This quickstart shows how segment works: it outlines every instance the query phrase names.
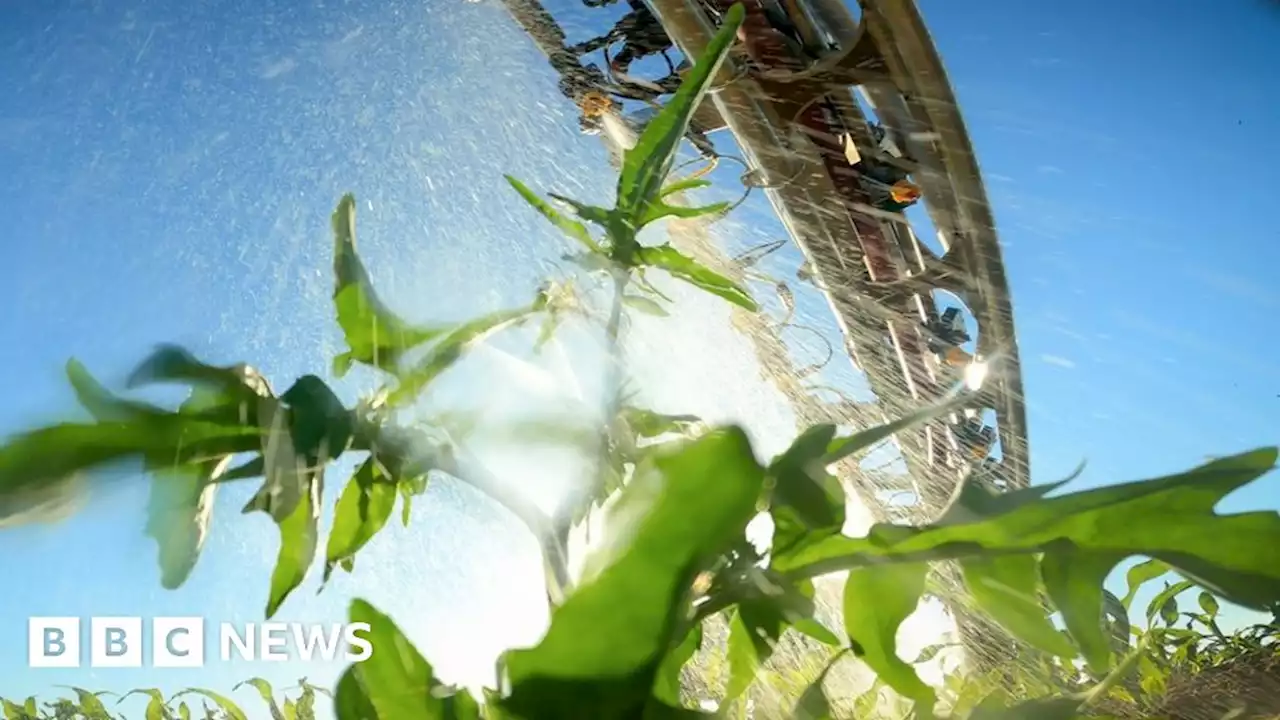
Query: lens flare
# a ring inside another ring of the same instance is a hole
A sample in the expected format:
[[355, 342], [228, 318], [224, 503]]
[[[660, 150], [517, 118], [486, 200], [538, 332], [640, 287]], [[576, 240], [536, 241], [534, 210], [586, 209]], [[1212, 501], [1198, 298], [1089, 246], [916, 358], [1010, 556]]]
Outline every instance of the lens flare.
[[981, 388], [989, 372], [989, 367], [988, 363], [981, 361], [975, 361], [966, 366], [963, 373], [965, 387], [971, 391], [977, 391]]

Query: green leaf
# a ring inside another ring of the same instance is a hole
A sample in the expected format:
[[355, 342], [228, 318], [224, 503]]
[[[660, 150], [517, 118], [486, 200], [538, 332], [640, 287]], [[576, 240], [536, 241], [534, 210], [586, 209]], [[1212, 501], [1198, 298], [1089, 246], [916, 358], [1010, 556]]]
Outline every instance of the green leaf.
[[72, 475], [115, 462], [139, 458], [153, 468], [185, 463], [194, 457], [252, 450], [258, 441], [256, 434], [171, 413], [156, 417], [126, 422], [67, 423], [35, 429], [9, 438], [0, 447], [0, 524], [12, 525], [30, 518], [39, 519], [66, 508], [78, 495], [79, 481]]
[[1119, 598], [1104, 588], [1102, 592], [1103, 600], [1103, 616], [1104, 624], [1110, 633], [1113, 652], [1131, 646], [1132, 631], [1129, 611], [1122, 606]]
[[610, 509], [609, 537], [600, 545], [606, 550], [590, 560], [584, 581], [555, 612], [549, 630], [536, 648], [510, 651], [504, 658], [513, 689], [507, 705], [519, 716], [621, 718], [643, 706], [685, 610], [684, 602], [695, 576], [717, 555], [743, 536], [763, 486], [763, 473], [742, 430], [733, 426], [649, 456]]
[[1121, 602], [1125, 609], [1129, 609], [1135, 597], [1141, 586], [1166, 574], [1171, 570], [1167, 563], [1152, 558], [1131, 567], [1126, 574], [1127, 591]]
[[451, 701], [441, 696], [442, 684], [435, 678], [432, 667], [398, 628], [391, 619], [362, 599], [352, 600], [349, 615], [351, 623], [369, 623], [368, 639], [375, 651], [364, 661], [350, 665], [339, 679], [335, 693], [335, 709], [338, 720], [477, 720], [475, 700], [459, 698]]
[[904, 563], [851, 569], [845, 584], [843, 606], [845, 627], [855, 655], [864, 662], [887, 684], [900, 694], [929, 708], [937, 701], [934, 691], [920, 679], [912, 666], [897, 656], [896, 636], [901, 623], [916, 610], [924, 588], [928, 567], [927, 563]]
[[1211, 593], [1203, 591], [1198, 595], [1198, 603], [1205, 614], [1211, 618], [1216, 617], [1220, 609], [1217, 601]]
[[1150, 658], [1147, 648], [1140, 646], [1130, 653], [1102, 680], [1086, 691], [1064, 695], [1034, 699], [1007, 706], [1008, 696], [1003, 689], [998, 689], [982, 700], [969, 716], [970, 720], [1074, 720], [1081, 715], [1082, 707], [1095, 704], [1110, 693], [1140, 662]]
[[660, 197], [664, 198], [673, 195], [699, 189], [710, 187], [712, 183], [707, 179], [700, 177], [689, 177], [676, 180], [665, 185], [660, 192]]
[[1103, 679], [1092, 687], [1076, 695], [1081, 701], [1081, 706], [1097, 705], [1099, 701], [1111, 694], [1113, 690], [1121, 687], [1121, 682], [1130, 675], [1144, 662], [1149, 661], [1151, 657], [1150, 646], [1151, 639], [1148, 635], [1142, 639]]
[[171, 700], [190, 695], [198, 695], [213, 701], [218, 708], [228, 715], [229, 720], [248, 720], [247, 716], [235, 702], [224, 696], [206, 689], [194, 688], [189, 688], [174, 695]]
[[245, 680], [239, 683], [233, 688], [233, 692], [243, 686], [247, 685], [253, 687], [259, 694], [265, 703], [267, 704], [273, 720], [285, 720], [284, 714], [274, 698], [274, 691], [270, 683], [264, 679], [256, 677]]
[[1179, 610], [1176, 598], [1170, 596], [1160, 608], [1159, 613], [1161, 618], [1167, 626], [1172, 627], [1177, 621], [1179, 617]]
[[1081, 552], [1072, 546], [1061, 552], [1046, 552], [1041, 562], [1040, 571], [1048, 596], [1061, 613], [1067, 629], [1092, 671], [1098, 675], [1107, 672], [1111, 663], [1111, 647], [1104, 625], [1103, 584], [1120, 559], [1117, 555]]
[[242, 509], [242, 513], [260, 511], [268, 514], [278, 523], [291, 516], [301, 501], [312, 479], [323, 471], [323, 466], [311, 462], [296, 446], [292, 429], [293, 421], [290, 409], [284, 406], [263, 406], [259, 415], [264, 424], [260, 450], [263, 461], [264, 483]]
[[389, 395], [388, 404], [395, 406], [414, 399], [423, 389], [457, 362], [468, 349], [504, 328], [525, 320], [532, 315], [545, 309], [545, 299], [540, 296], [534, 303], [525, 307], [495, 312], [467, 322], [451, 330], [428, 350], [426, 354], [409, 369], [399, 375], [400, 385]]
[[287, 596], [301, 584], [314, 558], [318, 543], [318, 523], [321, 506], [322, 480], [317, 477], [310, 482], [308, 492], [304, 493], [302, 501], [297, 504], [292, 514], [278, 523], [281, 542], [276, 563], [272, 574], [269, 597], [265, 612], [266, 619], [273, 617]]
[[334, 519], [327, 543], [324, 581], [328, 580], [335, 566], [345, 562], [348, 568], [356, 553], [384, 527], [394, 508], [397, 496], [397, 484], [385, 475], [383, 468], [374, 457], [369, 457], [357, 470], [340, 495], [334, 511]]
[[1006, 514], [1023, 507], [1032, 505], [1066, 484], [1067, 480], [1000, 492], [984, 485], [980, 475], [972, 473], [962, 479], [951, 501], [936, 522], [937, 526], [950, 526], [968, 524]]
[[[246, 412], [252, 412], [256, 398], [274, 396], [269, 383], [255, 368], [243, 364], [230, 367], [213, 366], [199, 360], [191, 353], [180, 346], [165, 343], [156, 348], [130, 375], [127, 381], [127, 387], [134, 388], [147, 384], [163, 382], [180, 382], [211, 391], [216, 395], [225, 397], [231, 405], [242, 405]], [[252, 423], [253, 419], [250, 414], [245, 422]]]
[[[34, 698], [28, 700], [26, 706], [18, 705], [7, 699], [0, 698], [0, 705], [3, 709], [5, 720], [39, 720], [37, 713], [37, 709], [34, 704]], [[149, 716], [146, 720], [152, 720]]]
[[299, 686], [305, 693], [320, 694], [332, 698], [333, 694], [330, 689], [309, 683], [305, 677], [299, 680]]
[[146, 534], [156, 540], [162, 587], [175, 590], [184, 583], [194, 568], [207, 537], [218, 486], [216, 482], [229, 464], [231, 456], [227, 455], [215, 460], [167, 471], [158, 471], [152, 477], [147, 513]]
[[588, 250], [595, 253], [602, 253], [600, 245], [593, 239], [585, 226], [578, 222], [566, 217], [539, 197], [521, 182], [510, 175], [504, 175], [509, 184], [534, 208], [567, 236], [583, 245]]
[[260, 455], [226, 471], [219, 476], [220, 483], [235, 480], [250, 479], [261, 477], [265, 474], [265, 461]]
[[99, 696], [113, 693], [99, 692], [95, 693], [75, 686], [62, 686], [75, 691], [79, 704], [79, 710], [90, 720], [110, 720], [110, 716]]
[[608, 227], [613, 219], [612, 210], [582, 203], [571, 198], [553, 193], [547, 193], [551, 198], [572, 208], [581, 219], [594, 223], [601, 226]]
[[[1040, 571], [1035, 555], [1010, 555], [1001, 557], [963, 559], [960, 563], [966, 584], [979, 608], [995, 620], [1015, 637], [1035, 647], [1059, 657], [1072, 658], [1077, 654], [1064, 635], [1055, 628], [1039, 598]], [[1100, 613], [1096, 617], [1095, 624], [1100, 623]]]
[[1170, 585], [1166, 585], [1165, 589], [1156, 595], [1148, 605], [1145, 617], [1150, 625], [1159, 614], [1168, 626], [1177, 620], [1177, 607], [1176, 596], [1196, 585], [1187, 579]]
[[335, 688], [334, 709], [336, 720], [376, 720], [380, 716], [356, 676], [356, 666], [352, 665], [340, 676]]
[[835, 438], [830, 442], [824, 464], [829, 465], [867, 450], [898, 433], [928, 421], [942, 416], [956, 409], [963, 401], [963, 397], [955, 399], [922, 409], [900, 419], [871, 428], [857, 432], [850, 436]]
[[679, 644], [667, 653], [656, 675], [653, 692], [655, 697], [668, 704], [678, 706], [680, 702], [680, 680], [682, 668], [695, 655], [702, 645], [703, 635], [702, 624], [692, 627]]
[[800, 618], [791, 621], [791, 627], [797, 631], [823, 644], [830, 646], [840, 646], [842, 642], [830, 629], [814, 618]]
[[636, 295], [624, 295], [622, 301], [627, 306], [644, 314], [659, 317], [668, 317], [669, 313], [663, 306], [652, 299], [647, 297]]
[[41, 484], [23, 487], [7, 492], [0, 491], [0, 529], [36, 523], [56, 522], [72, 515], [82, 506], [87, 495], [86, 488], [88, 484], [84, 475], [76, 473], [60, 478], [52, 478]]
[[727, 278], [703, 266], [668, 244], [654, 247], [642, 247], [636, 250], [636, 260], [639, 265], [661, 268], [673, 276], [752, 312], [757, 311], [759, 306], [746, 290]]
[[706, 216], [724, 214], [732, 205], [727, 202], [719, 202], [704, 206], [692, 206], [670, 205], [656, 199], [648, 208], [647, 212], [643, 215], [637, 226], [644, 227], [660, 219], [667, 217], [675, 217], [683, 219], [691, 219]]
[[[271, 393], [266, 381], [247, 365], [237, 369], [210, 368], [211, 372], [224, 372], [234, 379], [228, 382], [230, 389], [219, 390], [202, 387], [174, 413], [150, 404], [117, 397], [94, 379], [84, 366], [73, 358], [66, 363], [66, 374], [79, 402], [98, 422], [161, 425], [203, 425], [209, 433], [208, 442], [223, 438], [232, 443], [225, 451], [236, 452], [251, 448], [250, 439], [256, 433], [256, 405]], [[203, 459], [217, 451], [203, 446], [190, 447], [200, 438], [183, 438], [183, 444], [164, 456], [146, 459], [149, 467], [188, 463], [192, 458]], [[246, 404], [255, 406], [247, 409]]]
[[[232, 459], [232, 455], [223, 455], [183, 466], [155, 470], [152, 475], [145, 533], [156, 540], [162, 587], [176, 590], [186, 581], [197, 562], [208, 534], [219, 483], [228, 479], [226, 471]], [[238, 390], [250, 390], [257, 397], [255, 389], [239, 383], [242, 376], [238, 375], [220, 392], [233, 403], [240, 402], [236, 395]], [[206, 398], [194, 398], [183, 405], [183, 410], [192, 409], [195, 404]], [[264, 379], [256, 388], [271, 394]]]
[[723, 716], [713, 713], [707, 713], [682, 707], [670, 705], [653, 699], [642, 710], [641, 720], [720, 720]]
[[323, 462], [338, 458], [349, 446], [354, 430], [354, 421], [351, 413], [328, 385], [316, 375], [303, 375], [280, 398], [290, 405], [290, 428], [296, 450], [308, 458]]
[[653, 438], [668, 434], [685, 434], [693, 430], [701, 423], [701, 419], [692, 415], [675, 415], [661, 414], [645, 409], [627, 406], [620, 411], [622, 418], [633, 433], [640, 438]]
[[832, 720], [832, 711], [823, 686], [830, 672], [844, 655], [845, 651], [841, 651], [833, 656], [826, 664], [816, 679], [808, 685], [798, 700], [792, 714], [793, 720]]
[[617, 207], [619, 212], [633, 221], [632, 226], [639, 227], [638, 219], [644, 216], [649, 206], [659, 195], [662, 186], [670, 172], [679, 144], [687, 131], [691, 117], [704, 98], [708, 85], [723, 64], [744, 17], [744, 10], [736, 5], [724, 16], [722, 24], [702, 55], [683, 79], [676, 94], [647, 125], [634, 147], [625, 153], [617, 187]]
[[584, 252], [585, 253], [565, 254], [562, 259], [578, 266], [589, 273], [614, 271], [622, 266], [610, 257]]
[[[843, 641], [833, 632], [815, 618], [816, 606], [814, 600], [815, 588], [811, 581], [791, 582], [771, 570], [752, 566], [742, 573], [741, 580], [735, 581], [732, 592], [738, 599], [738, 608], [749, 608], [745, 619], [758, 629], [763, 629], [776, 640], [787, 627], [825, 644], [833, 647], [842, 645]], [[768, 655], [761, 653], [761, 662]], [[759, 638], [758, 632], [749, 635]], [[770, 630], [775, 624], [779, 630]]]
[[861, 719], [875, 717], [883, 690], [886, 686], [882, 678], [874, 677], [869, 688], [856, 698], [854, 704], [854, 717]]
[[811, 533], [828, 534], [839, 534], [845, 522], [845, 496], [838, 480], [827, 471], [826, 452], [837, 430], [833, 424], [814, 425], [801, 434], [788, 449], [771, 463], [768, 474], [772, 484], [770, 511], [774, 521], [773, 552], [784, 553], [801, 538]]
[[355, 227], [356, 205], [354, 194], [347, 194], [341, 198], [332, 216], [335, 288], [333, 297], [338, 323], [343, 331], [349, 350], [334, 359], [334, 375], [342, 377], [355, 361], [393, 373], [405, 351], [441, 336], [442, 329], [408, 324], [385, 307], [376, 295], [371, 279], [357, 253]]
[[[401, 521], [403, 527], [408, 527], [411, 519], [412, 505], [412, 499], [416, 493], [414, 493], [412, 487], [407, 483], [403, 481], [397, 484], [397, 489], [398, 493], [403, 500], [401, 508]], [[351, 560], [349, 559], [346, 566], [348, 573], [351, 569]]]
[[261, 407], [260, 412], [265, 432], [261, 450], [264, 460], [265, 483], [244, 508], [243, 512], [262, 511], [271, 515], [278, 523], [290, 516], [307, 491], [322, 479], [325, 467], [329, 461], [338, 458], [349, 446], [355, 428], [352, 415], [323, 380], [313, 375], [302, 376], [281, 398], [290, 406], [286, 408]]
[[747, 690], [754, 680], [759, 669], [773, 653], [775, 646], [785, 627], [781, 613], [765, 601], [745, 601], [739, 603], [729, 622], [728, 650], [729, 677], [725, 690], [725, 703], [734, 700]]
[[936, 643], [925, 647], [910, 664], [917, 665], [927, 663], [933, 660], [943, 650], [949, 647], [953, 647], [954, 643]]
[[162, 417], [169, 413], [151, 404], [121, 399], [108, 391], [98, 382], [78, 360], [73, 358], [66, 361], [65, 372], [79, 402], [94, 419], [104, 422], [119, 421], [129, 421]]
[[1082, 700], [1074, 696], [1041, 698], [1019, 702], [1006, 708], [1003, 701], [1007, 696], [1001, 691], [997, 691], [980, 703], [969, 716], [969, 720], [1076, 720]]
[[663, 293], [649, 282], [646, 276], [643, 268], [636, 268], [633, 273], [633, 280], [636, 286], [640, 288], [647, 293], [670, 303], [675, 301], [672, 298]]
[[1213, 509], [1222, 497], [1264, 475], [1275, 464], [1276, 450], [1268, 449], [1221, 459], [1179, 475], [1140, 482], [1109, 486], [1015, 505], [991, 516], [913, 528], [876, 525], [866, 538], [826, 537], [774, 561], [777, 569], [802, 578], [898, 558], [916, 561], [953, 559], [987, 553], [1034, 553], [1052, 549], [1066, 540], [1085, 551], [1156, 557], [1219, 596], [1250, 608], [1264, 609], [1280, 595], [1280, 568], [1256, 548], [1280, 544], [1280, 516], [1271, 511], [1218, 516]]
[[191, 720], [191, 714], [190, 709], [187, 704], [184, 702], [180, 704], [178, 710], [179, 716], [181, 720]]
[[480, 705], [468, 690], [462, 689], [442, 698], [443, 708], [443, 717], [449, 720], [479, 720], [483, 719], [483, 713]]

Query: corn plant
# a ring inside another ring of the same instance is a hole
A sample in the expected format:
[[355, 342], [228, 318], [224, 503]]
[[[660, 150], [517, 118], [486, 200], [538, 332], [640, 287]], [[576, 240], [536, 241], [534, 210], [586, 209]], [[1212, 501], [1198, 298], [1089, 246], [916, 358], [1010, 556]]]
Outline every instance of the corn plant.
[[[443, 475], [471, 484], [518, 517], [539, 542], [546, 560], [551, 622], [539, 644], [504, 653], [493, 688], [482, 697], [444, 685], [392, 620], [364, 599], [351, 602], [350, 621], [370, 624], [373, 655], [345, 670], [333, 691], [335, 712], [343, 720], [592, 718], [598, 720], [716, 717], [716, 713], [681, 707], [679, 671], [702, 643], [702, 623], [715, 616], [727, 622], [731, 696], [746, 690], [784, 632], [800, 632], [862, 661], [922, 719], [943, 713], [938, 695], [896, 651], [895, 633], [923, 596], [931, 564], [956, 561], [975, 606], [1018, 639], [1059, 663], [1082, 662], [1097, 681], [1088, 687], [1029, 698], [991, 692], [963, 712], [970, 718], [1069, 718], [1112, 691], [1143, 655], [1118, 653], [1104, 616], [1103, 581], [1118, 564], [1134, 555], [1156, 559], [1214, 597], [1262, 610], [1280, 601], [1280, 565], [1257, 548], [1280, 547], [1280, 517], [1273, 513], [1217, 514], [1218, 500], [1270, 471], [1277, 458], [1275, 448], [1237, 454], [1175, 475], [1074, 493], [1057, 482], [994, 495], [979, 474], [960, 484], [944, 513], [925, 525], [878, 524], [859, 539], [842, 534], [847, 499], [828, 468], [909, 426], [958, 408], [963, 396], [886, 425], [843, 435], [831, 424], [807, 428], [778, 456], [762, 463], [740, 426], [707, 426], [690, 417], [661, 415], [626, 402], [621, 364], [616, 362], [606, 423], [598, 430], [599, 470], [594, 483], [548, 515], [488, 475], [449, 433], [397, 422], [395, 417], [478, 344], [498, 333], [541, 321], [545, 337], [568, 314], [583, 313], [584, 302], [567, 278], [549, 279], [526, 304], [454, 325], [407, 323], [381, 302], [356, 247], [356, 198], [347, 194], [333, 212], [335, 314], [347, 346], [331, 365], [336, 376], [358, 364], [378, 370], [388, 381], [382, 391], [347, 408], [321, 376], [303, 375], [281, 394], [252, 366], [211, 366], [178, 346], [162, 346], [141, 362], [126, 384], [179, 383], [191, 387], [190, 399], [172, 410], [111, 393], [74, 359], [67, 366], [68, 379], [91, 419], [30, 429], [0, 445], [0, 506], [19, 516], [75, 495], [87, 471], [112, 462], [139, 458], [152, 475], [149, 532], [158, 543], [161, 584], [179, 588], [199, 559], [218, 489], [225, 483], [257, 480], [260, 488], [243, 509], [273, 517], [281, 537], [277, 560], [266, 589], [264, 615], [271, 618], [317, 563], [324, 575], [355, 571], [361, 549], [434, 480]], [[748, 291], [668, 246], [643, 244], [638, 233], [659, 219], [721, 213], [725, 206], [684, 207], [673, 196], [706, 185], [702, 179], [670, 179], [674, 158], [691, 116], [727, 55], [744, 13], [736, 6], [674, 97], [624, 156], [612, 209], [553, 195], [554, 205], [512, 177], [507, 179], [520, 196], [581, 247], [575, 258], [586, 278], [602, 279], [613, 295], [603, 331], [616, 349], [629, 310], [665, 313], [671, 302], [647, 280], [659, 271], [753, 312], [757, 308]], [[600, 511], [609, 537], [576, 578], [568, 572], [566, 538], [569, 527]], [[331, 531], [323, 543], [318, 527], [328, 463], [350, 455], [361, 463], [338, 495]], [[830, 627], [814, 617], [813, 580], [844, 573], [842, 627]], [[801, 695], [794, 715], [811, 719], [833, 716], [819, 681]], [[763, 510], [774, 520], [771, 542], [761, 551], [745, 540], [745, 526]], [[250, 681], [276, 717], [304, 717], [301, 698], [278, 706], [269, 687]], [[192, 690], [229, 718], [245, 715], [220, 694]], [[157, 717], [172, 717], [171, 702], [156, 694]]]
[[[230, 697], [206, 689], [188, 688], [168, 697], [156, 688], [135, 689], [121, 695], [111, 706], [104, 699], [114, 697], [113, 693], [101, 691], [95, 692], [73, 687], [77, 698], [61, 698], [40, 704], [36, 697], [29, 697], [22, 703], [0, 698], [4, 720], [115, 720], [126, 717], [110, 709], [136, 695], [145, 697], [147, 701], [144, 711], [145, 720], [246, 720], [250, 715]], [[331, 698], [331, 692], [301, 679], [297, 687], [286, 689], [277, 703], [277, 691], [263, 678], [251, 678], [238, 684], [231, 692], [247, 687], [255, 691], [269, 711], [271, 720], [315, 720], [317, 698], [322, 695]], [[191, 709], [197, 698], [199, 702], [198, 710]]]

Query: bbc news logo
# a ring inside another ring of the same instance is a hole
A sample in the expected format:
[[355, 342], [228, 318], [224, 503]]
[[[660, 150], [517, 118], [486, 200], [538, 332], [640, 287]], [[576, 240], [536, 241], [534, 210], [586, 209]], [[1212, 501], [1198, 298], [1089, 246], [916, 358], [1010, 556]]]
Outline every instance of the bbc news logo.
[[[149, 666], [160, 668], [183, 668], [204, 667], [206, 660], [206, 622], [200, 617], [157, 617], [151, 619], [147, 634], [141, 617], [91, 617], [88, 624], [88, 643], [82, 643], [82, 620], [77, 617], [31, 617], [28, 628], [29, 667], [37, 668], [80, 668], [84, 659], [83, 647], [87, 644], [90, 667], [143, 667], [144, 649], [149, 647]], [[333, 624], [329, 625], [290, 623], [249, 623], [242, 625], [217, 623], [217, 657], [223, 661], [231, 661], [235, 656], [248, 661], [334, 660], [340, 657], [350, 662], [362, 662], [370, 658], [374, 649], [368, 638], [370, 627], [367, 623]]]

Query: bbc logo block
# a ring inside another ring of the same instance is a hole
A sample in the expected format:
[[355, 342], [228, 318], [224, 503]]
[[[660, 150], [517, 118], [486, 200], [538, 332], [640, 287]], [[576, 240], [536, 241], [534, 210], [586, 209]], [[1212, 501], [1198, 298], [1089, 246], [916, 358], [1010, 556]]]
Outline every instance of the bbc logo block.
[[[87, 645], [90, 667], [138, 668], [143, 666], [146, 641], [142, 617], [92, 617], [85, 629], [78, 617], [34, 617], [29, 619], [28, 636], [29, 667], [37, 668], [80, 668], [84, 655], [81, 648]], [[150, 651], [151, 665], [157, 667], [203, 667], [205, 661], [204, 644], [204, 620], [198, 617], [158, 617], [152, 619], [150, 625]], [[83, 643], [82, 630], [88, 630], [87, 643]]]
[[204, 633], [204, 620], [198, 617], [157, 617], [152, 619], [152, 665], [156, 667], [179, 668], [203, 667], [205, 660]]
[[92, 617], [90, 623], [90, 647], [92, 667], [142, 667], [142, 649], [140, 641], [142, 634], [142, 618], [124, 617]]
[[80, 667], [80, 619], [76, 617], [31, 617], [29, 621], [28, 637], [29, 645], [29, 667], [68, 668]]

